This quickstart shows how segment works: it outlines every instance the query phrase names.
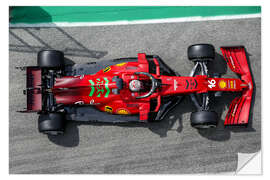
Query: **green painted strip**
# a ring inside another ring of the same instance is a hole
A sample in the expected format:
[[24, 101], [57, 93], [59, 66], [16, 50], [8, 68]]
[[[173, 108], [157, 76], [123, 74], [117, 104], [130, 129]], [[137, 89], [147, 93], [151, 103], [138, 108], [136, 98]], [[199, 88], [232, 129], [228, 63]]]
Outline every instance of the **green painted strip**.
[[122, 21], [126, 20], [128, 21], [139, 20], [156, 19], [173, 18], [190, 17], [199, 16], [203, 17], [214, 16], [239, 15], [244, 14], [256, 14], [261, 13], [261, 6], [92, 6], [88, 7], [74, 6], [16, 6], [12, 8], [11, 15], [11, 23], [38, 23], [61, 22], [101, 22]]
[[89, 80], [89, 81], [91, 85], [91, 91], [89, 95], [91, 97], [93, 94], [95, 90], [94, 84], [95, 85], [93, 81], [91, 80]]
[[105, 77], [104, 76], [105, 84], [106, 93], [104, 97], [107, 98], [110, 93], [110, 90], [108, 86], [109, 80]]

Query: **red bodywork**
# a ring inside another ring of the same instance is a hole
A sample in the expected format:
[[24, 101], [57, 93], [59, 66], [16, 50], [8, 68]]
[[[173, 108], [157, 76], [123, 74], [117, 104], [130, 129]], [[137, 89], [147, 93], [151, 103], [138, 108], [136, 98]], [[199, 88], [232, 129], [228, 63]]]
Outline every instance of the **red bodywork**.
[[23, 112], [40, 111], [42, 108], [42, 101], [41, 82], [41, 77], [42, 77], [41, 73], [41, 69], [37, 67], [27, 67], [26, 71], [27, 75], [26, 85], [27, 89], [26, 91], [27, 99], [27, 111], [20, 111]]
[[[229, 48], [223, 47], [221, 50], [230, 68], [235, 72], [241, 75], [241, 79], [229, 78], [210, 78], [206, 76], [200, 75], [193, 77], [168, 76], [160, 75], [160, 71], [158, 62], [154, 57], [154, 62], [156, 66], [156, 73], [151, 75], [160, 80], [162, 84], [151, 96], [141, 99], [135, 98], [148, 92], [131, 92], [129, 89], [129, 83], [131, 80], [138, 79], [145, 81], [149, 80], [149, 77], [142, 75], [135, 75], [134, 72], [145, 72], [149, 73], [149, 65], [145, 54], [138, 54], [138, 61], [122, 63], [111, 66], [101, 70], [95, 74], [91, 75], [71, 76], [67, 76], [55, 79], [55, 83], [52, 89], [56, 102], [56, 103], [69, 105], [70, 104], [88, 104], [93, 105], [100, 110], [115, 114], [140, 114], [140, 121], [147, 121], [150, 110], [150, 99], [157, 99], [157, 104], [153, 111], [158, 112], [161, 104], [161, 97], [166, 96], [183, 95], [193, 93], [204, 93], [210, 91], [242, 91], [243, 95], [234, 99], [230, 107], [230, 109], [226, 118], [225, 125], [240, 124], [247, 124], [248, 120], [253, 88], [252, 80], [248, 64], [246, 58], [244, 48], [240, 47], [234, 48]], [[112, 79], [117, 76], [123, 80], [123, 87], [118, 93], [114, 93], [117, 88], [118, 88], [116, 82]], [[41, 101], [34, 104], [31, 110], [41, 110]], [[30, 71], [36, 74], [37, 79], [40, 79], [40, 70], [38, 71]], [[32, 87], [37, 87], [40, 81], [36, 79]], [[37, 92], [33, 92], [35, 99], [41, 98], [36, 96], [42, 96]]]

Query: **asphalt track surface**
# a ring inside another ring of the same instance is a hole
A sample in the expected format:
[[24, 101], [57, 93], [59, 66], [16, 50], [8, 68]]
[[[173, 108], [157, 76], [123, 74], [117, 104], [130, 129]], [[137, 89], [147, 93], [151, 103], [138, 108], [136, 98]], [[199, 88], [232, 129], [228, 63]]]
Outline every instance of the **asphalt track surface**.
[[[107, 174], [116, 173], [148, 173], [153, 174], [160, 173], [164, 174], [173, 173], [177, 174], [188, 173], [211, 173], [235, 171], [237, 166], [238, 153], [254, 153], [261, 149], [261, 18], [249, 19], [219, 21], [140, 25], [109, 26], [101, 27], [12, 28], [10, 28], [9, 61], [9, 161], [10, 174], [27, 173], [103, 173]], [[24, 107], [26, 103], [26, 97], [21, 93], [25, 86], [25, 74], [14, 67], [23, 66], [35, 65], [37, 52], [41, 49], [53, 48], [65, 51], [67, 58], [77, 63], [83, 63], [125, 57], [135, 56], [139, 52], [144, 52], [161, 56], [166, 63], [182, 75], [188, 75], [193, 65], [187, 60], [186, 53], [187, 47], [195, 43], [211, 43], [215, 45], [218, 54], [215, 61], [210, 67], [220, 72], [228, 72], [224, 77], [237, 77], [226, 66], [220, 55], [219, 45], [245, 45], [249, 55], [249, 59], [256, 86], [256, 92], [251, 125], [248, 129], [240, 128], [224, 129], [223, 122], [229, 103], [232, 99], [232, 95], [225, 95], [215, 103], [215, 108], [221, 115], [221, 119], [217, 129], [199, 131], [191, 127], [189, 119], [190, 113], [195, 110], [188, 96], [171, 112], [163, 122], [151, 124], [122, 124], [118, 125], [98, 123], [68, 123], [65, 134], [58, 137], [51, 137], [38, 133], [37, 126], [38, 114], [24, 114], [16, 112]]]

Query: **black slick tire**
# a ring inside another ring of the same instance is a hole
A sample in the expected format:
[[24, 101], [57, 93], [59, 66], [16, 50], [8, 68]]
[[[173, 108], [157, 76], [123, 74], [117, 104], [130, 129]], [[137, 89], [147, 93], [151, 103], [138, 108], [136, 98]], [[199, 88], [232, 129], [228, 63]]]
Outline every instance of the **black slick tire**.
[[188, 47], [187, 53], [188, 55], [188, 59], [192, 61], [210, 61], [214, 59], [215, 57], [215, 49], [213, 45], [209, 44], [196, 44]]
[[218, 116], [216, 112], [212, 111], [199, 111], [197, 112], [192, 112], [190, 119], [191, 121], [191, 126], [198, 129], [202, 129], [215, 128], [217, 126], [218, 122]]
[[65, 123], [64, 114], [62, 113], [50, 113], [48, 114], [42, 114], [39, 116], [38, 123], [38, 128], [39, 132], [50, 135], [57, 135], [62, 134], [64, 133]]
[[64, 56], [63, 52], [56, 50], [45, 50], [38, 52], [37, 61], [37, 65], [42, 68], [60, 68], [64, 66]]

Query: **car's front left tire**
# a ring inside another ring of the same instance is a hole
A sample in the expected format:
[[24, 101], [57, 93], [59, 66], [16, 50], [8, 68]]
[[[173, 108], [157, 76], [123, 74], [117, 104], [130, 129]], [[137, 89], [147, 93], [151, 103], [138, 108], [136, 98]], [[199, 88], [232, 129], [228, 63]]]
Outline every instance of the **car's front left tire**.
[[188, 57], [189, 60], [194, 61], [210, 61], [214, 60], [215, 56], [215, 49], [213, 45], [209, 44], [196, 44], [189, 46], [187, 51]]

